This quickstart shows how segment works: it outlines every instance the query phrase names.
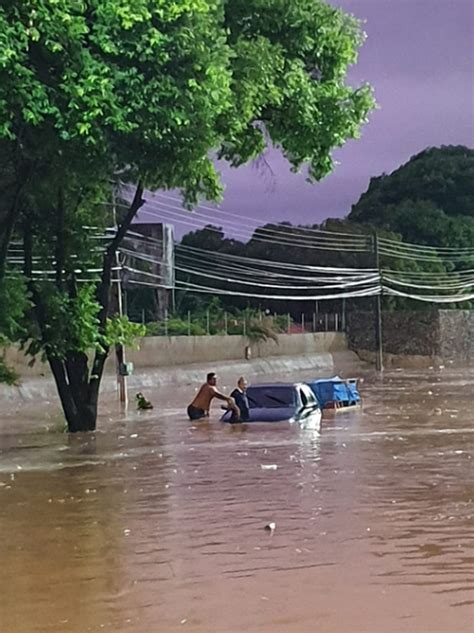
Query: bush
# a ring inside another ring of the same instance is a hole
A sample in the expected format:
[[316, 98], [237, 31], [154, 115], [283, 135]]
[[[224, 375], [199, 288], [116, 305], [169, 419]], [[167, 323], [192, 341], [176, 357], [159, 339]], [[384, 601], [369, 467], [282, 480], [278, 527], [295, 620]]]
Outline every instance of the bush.
[[163, 322], [154, 322], [146, 324], [146, 336], [162, 336], [167, 334], [171, 336], [180, 336], [187, 335], [198, 336], [205, 335], [206, 333], [205, 329], [200, 325], [194, 322], [189, 323], [185, 320], [178, 317], [173, 317], [168, 320], [166, 324]]
[[0, 356], [0, 383], [5, 383], [8, 385], [15, 385], [18, 383], [19, 377], [14, 370], [8, 367], [5, 363], [4, 359]]

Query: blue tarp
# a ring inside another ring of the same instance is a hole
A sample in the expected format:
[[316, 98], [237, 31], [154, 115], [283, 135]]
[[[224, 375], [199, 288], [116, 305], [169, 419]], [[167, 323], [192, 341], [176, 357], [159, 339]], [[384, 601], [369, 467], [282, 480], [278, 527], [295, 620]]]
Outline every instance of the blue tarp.
[[352, 379], [346, 381], [337, 376], [331, 378], [314, 380], [307, 383], [315, 395], [319, 403], [321, 408], [324, 408], [328, 402], [343, 402], [348, 405], [359, 404], [361, 399], [357, 388], [357, 384], [356, 380]]

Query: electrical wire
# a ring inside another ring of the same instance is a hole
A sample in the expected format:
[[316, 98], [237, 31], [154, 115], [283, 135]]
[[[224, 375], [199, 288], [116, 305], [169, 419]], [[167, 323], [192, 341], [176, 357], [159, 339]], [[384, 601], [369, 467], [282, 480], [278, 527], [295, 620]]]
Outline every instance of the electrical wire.
[[[350, 237], [334, 235], [330, 235], [330, 232], [322, 232], [323, 234], [317, 236], [309, 235], [309, 228], [305, 227], [287, 226], [282, 230], [271, 228], [264, 226], [254, 228], [254, 232], [263, 233], [281, 238], [293, 238], [297, 237], [305, 240], [309, 240], [314, 243], [320, 242], [324, 244], [332, 244], [348, 246], [357, 246], [366, 248], [370, 237], [356, 234]], [[216, 222], [216, 216], [203, 213], [199, 211], [186, 211], [180, 207], [161, 202], [155, 203], [149, 203], [155, 210], [181, 217], [185, 214], [189, 218], [206, 222]], [[226, 226], [234, 227], [238, 230], [242, 231], [242, 219], [237, 220], [225, 220]], [[142, 212], [148, 212], [146, 208]], [[222, 220], [217, 218], [219, 222]]]
[[367, 289], [342, 293], [326, 295], [307, 295], [299, 296], [277, 295], [270, 295], [254, 293], [246, 293], [203, 286], [199, 284], [195, 284], [188, 282], [177, 281], [177, 285], [182, 288], [187, 288], [197, 292], [204, 292], [208, 294], [215, 294], [244, 297], [245, 298], [257, 298], [271, 300], [282, 300], [286, 301], [295, 300], [299, 301], [318, 300], [325, 300], [373, 296], [380, 293], [380, 287], [377, 283], [377, 285]]
[[[329, 279], [325, 276], [321, 277], [313, 276], [303, 276], [295, 274], [287, 274], [280, 272], [273, 272], [243, 265], [235, 262], [230, 265], [223, 264], [219, 262], [206, 260], [202, 261], [198, 260], [194, 257], [183, 254], [179, 254], [176, 259], [177, 263], [181, 263], [185, 266], [189, 265], [206, 267], [206, 272], [210, 269], [223, 273], [231, 272], [254, 278], [272, 279], [279, 278], [286, 278], [293, 281], [314, 282], [324, 282]], [[366, 274], [358, 274], [356, 275], [337, 275], [333, 278], [337, 280], [347, 279], [345, 280], [356, 280], [364, 277]]]
[[419, 301], [434, 303], [460, 303], [474, 300], [474, 293], [463, 295], [451, 295], [447, 296], [433, 295], [421, 295], [408, 293], [396, 290], [386, 286], [382, 286], [383, 293], [388, 295], [412, 299]]
[[[224, 210], [218, 207], [213, 207], [200, 203], [195, 208], [210, 211], [215, 215], [215, 213], [237, 219], [241, 224], [242, 220], [251, 222], [255, 222], [255, 218], [241, 213], [232, 213]], [[353, 239], [356, 238], [366, 239], [367, 235], [356, 234], [345, 232], [330, 231], [322, 229], [316, 229], [309, 227], [304, 227], [308, 233], [314, 233], [318, 235], [325, 234], [332, 237], [333, 236], [345, 237]], [[161, 192], [152, 192], [152, 197], [156, 197], [164, 199], [177, 204], [179, 210], [186, 211], [186, 210], [182, 205], [182, 201], [177, 198]], [[283, 230], [290, 228], [284, 223], [278, 222], [274, 225], [281, 226]]]
[[212, 255], [217, 258], [224, 257], [232, 261], [238, 261], [251, 262], [257, 265], [259, 264], [274, 268], [283, 268], [287, 270], [293, 269], [303, 271], [315, 271], [342, 274], [366, 273], [371, 272], [378, 272], [377, 268], [351, 268], [335, 267], [294, 264], [287, 262], [276, 261], [262, 259], [258, 259], [253, 257], [246, 257], [198, 248], [196, 247], [181, 245], [176, 245], [177, 252], [181, 251], [195, 253], [203, 253]]
[[[383, 245], [400, 247], [407, 251], [417, 253], [421, 250], [427, 252], [445, 254], [445, 256], [454, 254], [459, 256], [463, 255], [474, 256], [474, 248], [470, 247], [441, 247], [425, 245], [399, 241], [379, 236], [379, 243]], [[289, 230], [301, 231], [306, 233], [325, 234], [332, 237], [337, 236], [351, 240], [362, 240], [365, 244], [368, 240], [373, 241], [373, 236], [367, 234], [345, 233], [333, 231], [326, 231], [322, 229], [315, 229], [310, 227], [290, 226], [283, 223], [275, 223], [275, 226], [280, 226], [286, 231], [281, 231], [283, 234], [288, 231], [288, 235], [293, 235]], [[228, 212], [223, 210], [218, 207], [212, 207], [201, 204], [197, 204], [196, 209], [210, 210], [213, 214], [212, 218], [214, 221], [219, 214], [233, 218], [237, 218], [238, 226], [242, 226], [242, 219], [252, 221], [256, 219], [245, 215]], [[177, 204], [178, 206], [167, 204], [171, 208], [185, 211], [180, 200], [178, 198], [159, 192], [154, 192], [151, 197], [158, 197], [159, 200], [168, 200]], [[235, 224], [237, 222], [229, 220], [227, 223]], [[257, 230], [265, 228], [263, 227], [257, 227]], [[276, 232], [273, 228], [267, 230]], [[161, 202], [162, 206], [167, 203]]]

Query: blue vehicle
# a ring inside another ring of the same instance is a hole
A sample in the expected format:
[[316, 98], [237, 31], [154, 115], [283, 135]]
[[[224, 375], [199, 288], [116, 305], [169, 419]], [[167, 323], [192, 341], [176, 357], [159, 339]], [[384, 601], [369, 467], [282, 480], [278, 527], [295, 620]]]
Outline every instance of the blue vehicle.
[[[244, 422], [275, 422], [286, 421], [299, 423], [304, 428], [319, 428], [321, 421], [321, 410], [316, 398], [307, 384], [303, 383], [271, 383], [250, 385], [247, 389], [247, 394], [249, 405], [249, 419]], [[221, 420], [225, 422], [230, 422], [232, 412], [226, 412]]]
[[339, 412], [351, 410], [360, 407], [361, 403], [361, 399], [357, 384], [357, 379], [344, 379], [337, 376], [327, 379], [318, 379], [307, 383], [314, 394], [322, 410], [332, 410], [335, 412]]

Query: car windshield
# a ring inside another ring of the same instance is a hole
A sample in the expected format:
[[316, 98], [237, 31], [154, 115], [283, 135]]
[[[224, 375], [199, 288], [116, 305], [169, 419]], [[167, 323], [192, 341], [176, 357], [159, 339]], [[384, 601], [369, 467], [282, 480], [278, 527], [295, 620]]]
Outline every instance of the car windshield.
[[290, 407], [294, 405], [295, 401], [295, 390], [291, 387], [281, 387], [277, 386], [261, 387], [254, 386], [256, 387], [249, 387], [247, 392], [250, 408], [273, 408]]

